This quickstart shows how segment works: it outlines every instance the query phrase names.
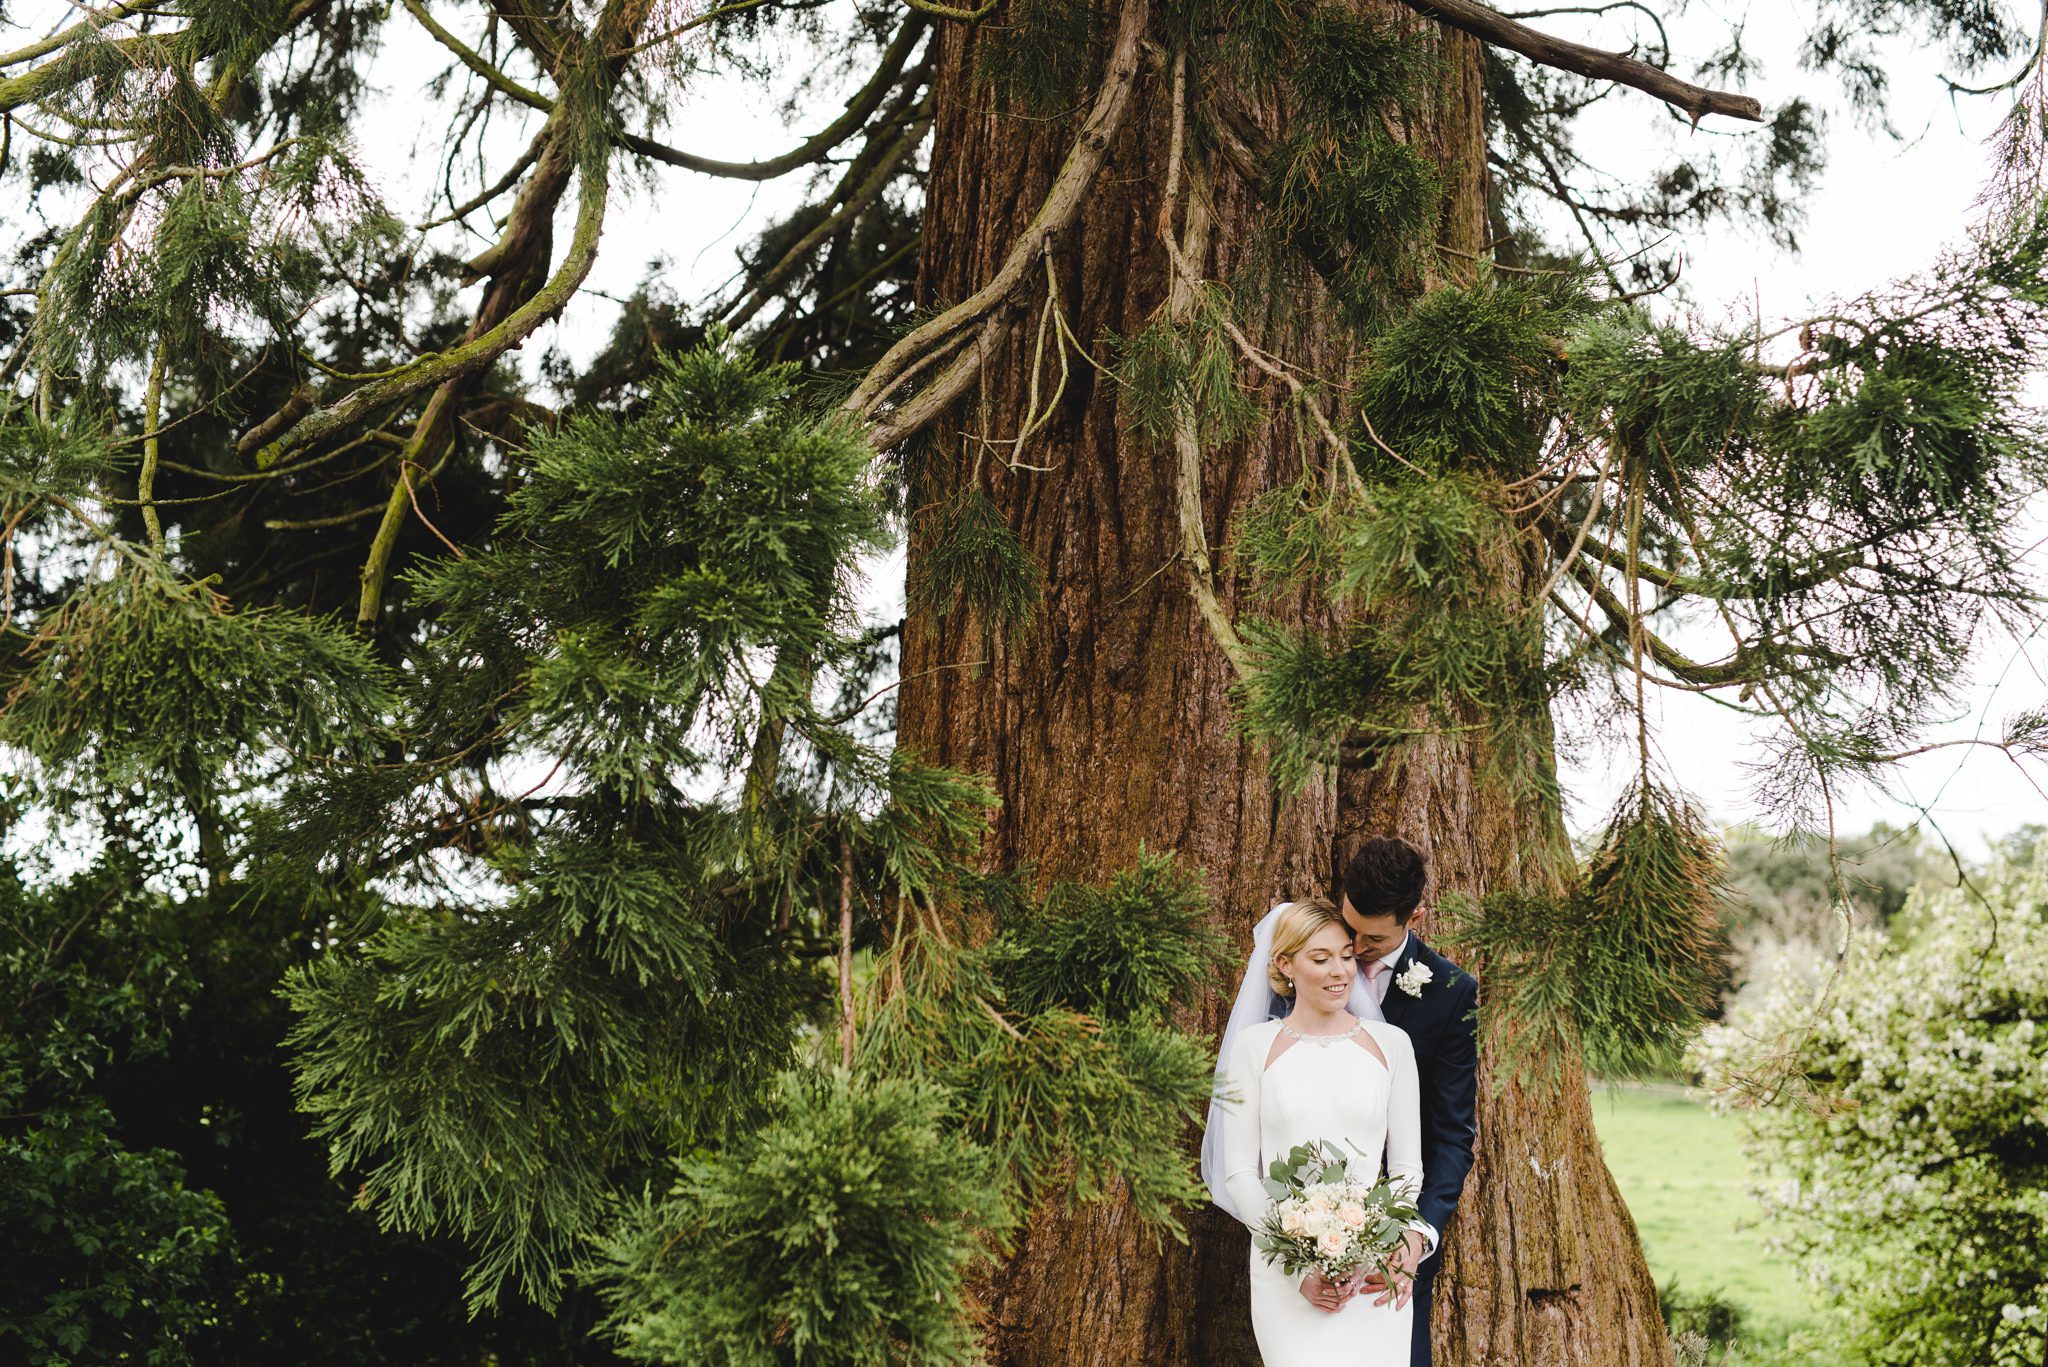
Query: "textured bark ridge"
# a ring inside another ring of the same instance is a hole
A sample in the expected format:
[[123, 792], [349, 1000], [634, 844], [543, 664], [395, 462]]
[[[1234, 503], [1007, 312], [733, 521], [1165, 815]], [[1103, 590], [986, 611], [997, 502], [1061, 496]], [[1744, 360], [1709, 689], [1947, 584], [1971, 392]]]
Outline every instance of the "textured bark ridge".
[[[1521, 881], [1525, 863], [1551, 868], [1561, 837], [1554, 823], [1488, 791], [1471, 753], [1428, 744], [1400, 763], [1281, 799], [1258, 749], [1235, 734], [1228, 694], [1234, 670], [1191, 602], [1177, 521], [1174, 452], [1118, 427], [1114, 386], [1077, 360], [1057, 411], [1013, 470], [980, 439], [1014, 437], [1030, 408], [1032, 335], [1043, 294], [1005, 344], [987, 357], [980, 384], [909, 455], [916, 506], [974, 482], [986, 493], [1046, 572], [1038, 618], [1012, 640], [958, 614], [911, 613], [903, 638], [900, 742], [927, 760], [992, 777], [1003, 802], [984, 854], [990, 867], [1033, 866], [1039, 878], [1100, 877], [1131, 864], [1141, 847], [1171, 851], [1206, 872], [1219, 924], [1238, 943], [1273, 900], [1327, 889], [1334, 856], [1366, 829], [1398, 829], [1432, 853], [1443, 887], [1476, 892]], [[1513, 1094], [1486, 1107], [1482, 1157], [1447, 1255], [1437, 1360], [1448, 1365], [1666, 1362], [1655, 1297], [1630, 1221], [1600, 1160], [1580, 1077], [1552, 1102]], [[1019, 1367], [1256, 1363], [1246, 1299], [1247, 1240], [1242, 1227], [1208, 1209], [1190, 1213], [1191, 1244], [1157, 1244], [1120, 1203], [1036, 1214], [1017, 1254], [988, 1289], [990, 1360]], [[963, 299], [987, 281], [1037, 209], [1073, 135], [1069, 123], [1003, 116], [973, 76], [977, 28], [945, 24], [937, 36], [936, 119], [925, 228], [921, 294], [927, 306]], [[1170, 74], [1153, 64], [1075, 228], [1051, 247], [1062, 305], [1075, 334], [1107, 363], [1106, 336], [1135, 334], [1167, 295], [1169, 266], [1156, 227], [1166, 157]], [[1405, 134], [1432, 154], [1453, 184], [1438, 233], [1444, 245], [1469, 253], [1484, 247], [1485, 199], [1479, 48], [1472, 39], [1393, 9], [1441, 50], [1443, 82]], [[1299, 474], [1304, 444], [1284, 422], [1204, 460], [1202, 512], [1212, 547], [1251, 499]], [[1294, 362], [1340, 376], [1347, 369], [1311, 292], [1244, 320], [1261, 342]], [[1212, 157], [1206, 194], [1211, 225], [1202, 274], [1221, 279], [1241, 255], [1262, 211], [1247, 187]], [[1192, 1025], [1215, 1031], [1235, 982], [1220, 982]], [[1261, 610], [1307, 623], [1328, 610], [1306, 595]], [[1247, 606], [1223, 555], [1218, 596], [1234, 616]], [[914, 581], [929, 541], [914, 517], [909, 552]], [[1253, 112], [1272, 131], [1283, 116], [1270, 108]]]

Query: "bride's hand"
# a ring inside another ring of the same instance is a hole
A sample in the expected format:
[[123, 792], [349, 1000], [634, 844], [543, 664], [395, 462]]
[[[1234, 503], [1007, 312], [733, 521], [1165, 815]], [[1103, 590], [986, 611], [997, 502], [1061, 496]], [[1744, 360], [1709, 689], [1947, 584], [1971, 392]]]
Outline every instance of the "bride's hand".
[[1352, 1292], [1350, 1284], [1331, 1282], [1318, 1271], [1312, 1268], [1304, 1276], [1299, 1286], [1300, 1294], [1313, 1306], [1330, 1314], [1340, 1310]]

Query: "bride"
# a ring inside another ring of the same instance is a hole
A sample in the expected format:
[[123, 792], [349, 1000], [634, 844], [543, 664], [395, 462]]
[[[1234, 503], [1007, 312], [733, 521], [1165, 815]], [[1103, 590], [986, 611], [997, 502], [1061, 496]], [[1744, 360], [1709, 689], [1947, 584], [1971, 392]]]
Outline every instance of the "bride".
[[[1419, 1089], [1412, 1048], [1405, 1032], [1378, 1019], [1365, 1019], [1350, 1010], [1357, 969], [1351, 932], [1332, 903], [1314, 899], [1278, 905], [1262, 922], [1219, 1057], [1217, 1093], [1204, 1143], [1203, 1172], [1218, 1205], [1254, 1229], [1271, 1203], [1262, 1183], [1269, 1163], [1296, 1145], [1327, 1139], [1354, 1156], [1354, 1174], [1376, 1182], [1383, 1150], [1387, 1177], [1421, 1185]], [[1412, 1330], [1411, 1279], [1398, 1273], [1386, 1292], [1374, 1298], [1325, 1281], [1315, 1271], [1289, 1277], [1254, 1248], [1250, 1254], [1253, 1328], [1266, 1367], [1409, 1367]], [[1412, 1268], [1434, 1242], [1435, 1231], [1419, 1220], [1409, 1230], [1406, 1266]], [[1292, 1005], [1283, 1020], [1266, 1020], [1270, 989]]]

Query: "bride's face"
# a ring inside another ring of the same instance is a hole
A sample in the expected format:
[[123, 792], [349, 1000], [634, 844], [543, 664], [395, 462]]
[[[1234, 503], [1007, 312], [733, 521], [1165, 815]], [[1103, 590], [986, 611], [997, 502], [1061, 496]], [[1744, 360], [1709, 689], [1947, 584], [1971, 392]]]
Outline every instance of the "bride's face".
[[1314, 1008], [1341, 1010], [1345, 1006], [1357, 969], [1351, 937], [1344, 926], [1333, 923], [1320, 928], [1292, 957], [1286, 967], [1294, 980], [1296, 1001]]

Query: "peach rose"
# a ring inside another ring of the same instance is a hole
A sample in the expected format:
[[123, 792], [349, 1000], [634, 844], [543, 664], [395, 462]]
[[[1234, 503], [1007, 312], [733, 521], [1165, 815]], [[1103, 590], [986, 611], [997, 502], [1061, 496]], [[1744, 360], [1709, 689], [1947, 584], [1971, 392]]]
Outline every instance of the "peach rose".
[[1349, 1242], [1347, 1233], [1340, 1229], [1333, 1229], [1326, 1232], [1319, 1238], [1317, 1246], [1320, 1253], [1327, 1257], [1336, 1257], [1344, 1252]]
[[1339, 1206], [1337, 1216], [1344, 1225], [1353, 1230], [1361, 1229], [1366, 1221], [1366, 1212], [1363, 1206], [1356, 1202], [1346, 1201]]

